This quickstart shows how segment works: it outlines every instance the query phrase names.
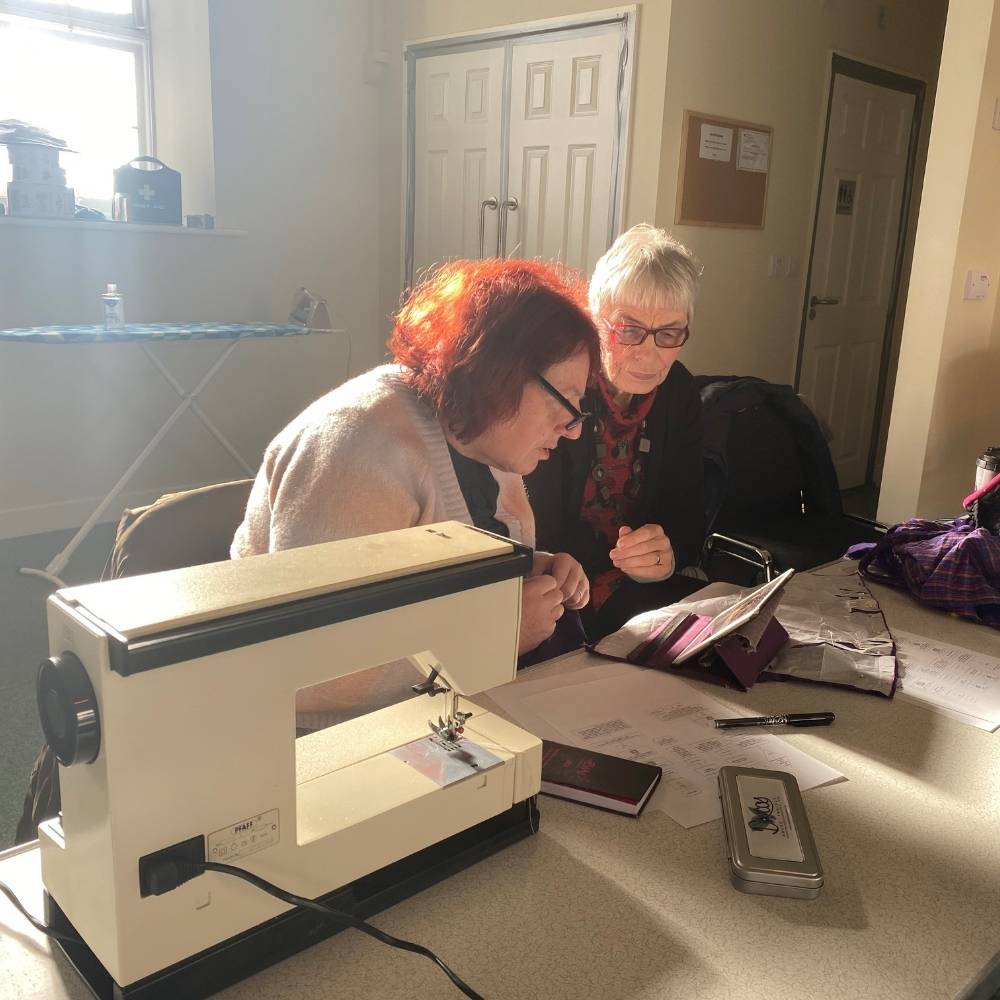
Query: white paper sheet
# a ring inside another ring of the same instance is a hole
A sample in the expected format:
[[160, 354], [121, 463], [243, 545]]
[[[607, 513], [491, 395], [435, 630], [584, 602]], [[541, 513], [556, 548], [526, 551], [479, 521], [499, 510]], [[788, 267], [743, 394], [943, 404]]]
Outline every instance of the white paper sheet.
[[897, 696], [918, 703], [963, 722], [992, 732], [1000, 728], [1000, 659], [909, 632], [896, 630], [894, 634], [901, 671], [901, 681]]
[[725, 764], [791, 771], [803, 790], [841, 780], [845, 776], [772, 734], [759, 730], [717, 730], [711, 720], [733, 716], [733, 711], [702, 692], [699, 687], [663, 672], [613, 663], [541, 680], [520, 682], [490, 691], [490, 696], [519, 723], [541, 737], [659, 765], [664, 775], [648, 807], [660, 809], [687, 828], [721, 817], [716, 779], [717, 769]]
[[728, 127], [708, 124], [702, 124], [700, 131], [699, 158], [704, 159], [729, 162], [732, 157], [733, 129]]
[[770, 134], [764, 131], [739, 128], [738, 140], [737, 170], [767, 173], [769, 164], [769, 150]]

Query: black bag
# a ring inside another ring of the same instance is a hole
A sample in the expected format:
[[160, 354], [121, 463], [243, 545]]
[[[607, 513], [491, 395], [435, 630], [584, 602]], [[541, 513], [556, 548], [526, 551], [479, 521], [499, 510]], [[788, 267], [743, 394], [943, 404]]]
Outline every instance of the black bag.
[[[154, 157], [141, 156], [114, 170], [114, 186], [115, 194], [113, 215], [116, 220], [129, 222], [180, 225], [182, 205], [181, 194], [181, 175]], [[155, 169], [141, 169], [132, 165], [140, 162], [156, 165]]]
[[37, 828], [40, 823], [57, 815], [61, 807], [58, 768], [58, 762], [50, 746], [46, 743], [42, 748], [33, 764], [29, 781], [29, 786], [15, 831], [14, 844], [17, 845], [37, 839]]

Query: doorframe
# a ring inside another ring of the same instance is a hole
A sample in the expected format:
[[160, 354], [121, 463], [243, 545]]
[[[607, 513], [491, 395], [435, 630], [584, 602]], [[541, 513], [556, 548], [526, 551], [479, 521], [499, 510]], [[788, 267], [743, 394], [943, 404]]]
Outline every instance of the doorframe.
[[[620, 233], [624, 211], [632, 91], [635, 72], [635, 38], [638, 10], [635, 4], [577, 15], [569, 15], [535, 21], [516, 23], [480, 31], [408, 42], [404, 42], [405, 84], [403, 182], [404, 194], [403, 217], [403, 265], [404, 291], [413, 285], [414, 275], [415, 162], [412, 154], [415, 144], [415, 110], [416, 62], [418, 58], [502, 45], [505, 49], [504, 76], [502, 83], [502, 109], [509, 109], [511, 84], [511, 53], [514, 42], [552, 34], [585, 36], [597, 28], [618, 24], [622, 31], [618, 70], [618, 98], [616, 148], [612, 168], [614, 194], [609, 204], [608, 225], [608, 245]], [[501, 123], [501, 165], [499, 198], [504, 201], [508, 197], [509, 113]]]
[[892, 350], [892, 334], [899, 305], [899, 296], [912, 199], [921, 125], [927, 86], [925, 81], [898, 72], [833, 53], [831, 61], [823, 136], [815, 198], [815, 206], [803, 297], [794, 381], [794, 390], [799, 391], [805, 340], [822, 189], [824, 184], [833, 93], [838, 75], [844, 76], [914, 96], [914, 106], [907, 153], [906, 170], [897, 231], [897, 238], [883, 339], [864, 486], [873, 486], [879, 434], [885, 407], [885, 396]]

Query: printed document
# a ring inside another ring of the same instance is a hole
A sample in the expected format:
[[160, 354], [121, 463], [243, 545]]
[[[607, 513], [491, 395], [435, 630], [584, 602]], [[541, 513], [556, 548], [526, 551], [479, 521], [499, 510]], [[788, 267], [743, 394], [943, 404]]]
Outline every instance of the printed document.
[[896, 630], [894, 634], [902, 677], [896, 696], [915, 702], [965, 723], [992, 732], [1000, 728], [1000, 659], [909, 632]]
[[535, 681], [521, 681], [492, 690], [488, 696], [508, 712], [516, 722], [541, 737], [661, 766], [664, 775], [648, 806], [662, 810], [684, 827], [692, 827], [721, 817], [716, 775], [719, 767], [729, 765], [789, 771], [795, 775], [802, 790], [844, 780], [844, 775], [802, 752], [783, 739], [760, 729], [716, 730], [713, 720], [734, 715], [734, 711], [704, 693], [700, 687], [665, 672], [609, 663]]
[[699, 152], [700, 158], [725, 162], [730, 162], [732, 155], [733, 129], [725, 126], [715, 125], [705, 123], [701, 125]]
[[770, 133], [763, 131], [740, 128], [738, 136], [737, 170], [767, 173], [769, 164], [769, 155]]

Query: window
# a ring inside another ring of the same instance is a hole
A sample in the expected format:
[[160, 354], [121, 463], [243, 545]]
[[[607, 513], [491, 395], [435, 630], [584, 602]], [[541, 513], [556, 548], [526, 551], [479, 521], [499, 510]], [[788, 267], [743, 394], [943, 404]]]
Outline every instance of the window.
[[[0, 120], [14, 118], [42, 128], [65, 141], [72, 152], [61, 153], [60, 166], [66, 171], [67, 185], [75, 190], [76, 203], [101, 210], [110, 217], [114, 169], [138, 155], [153, 152], [149, 78], [149, 40], [145, 0], [16, 0], [0, 0]], [[9, 166], [0, 158], [0, 181], [9, 179]]]

